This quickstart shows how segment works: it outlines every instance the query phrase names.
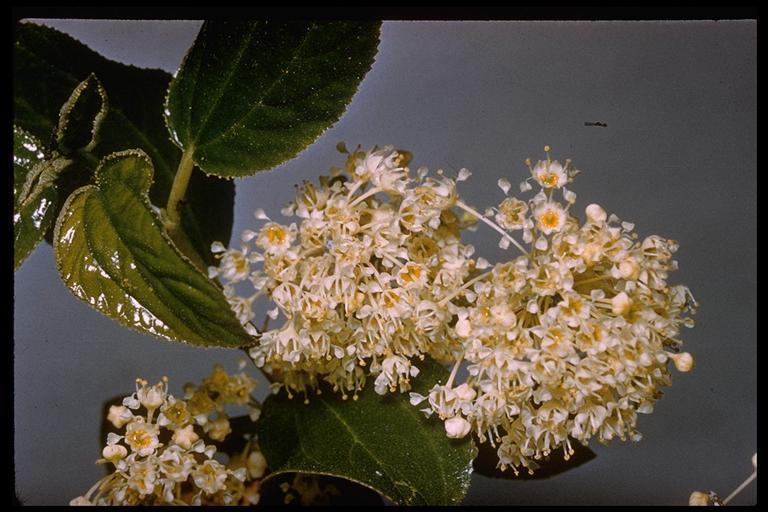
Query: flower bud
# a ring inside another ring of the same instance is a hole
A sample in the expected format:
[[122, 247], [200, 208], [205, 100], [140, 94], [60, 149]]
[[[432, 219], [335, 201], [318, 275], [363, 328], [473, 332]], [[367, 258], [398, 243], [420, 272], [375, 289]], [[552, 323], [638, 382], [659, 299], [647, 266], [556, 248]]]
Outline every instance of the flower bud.
[[127, 449], [121, 445], [116, 444], [105, 446], [102, 452], [102, 456], [106, 459], [113, 463], [117, 461], [122, 459], [127, 456]]
[[593, 203], [586, 207], [586, 215], [589, 222], [595, 224], [600, 224], [604, 223], [607, 218], [607, 215], [604, 209], [598, 205]]
[[469, 401], [473, 400], [476, 396], [475, 390], [466, 383], [462, 383], [461, 385], [457, 386], [454, 390], [459, 400], [464, 401]]
[[694, 366], [694, 360], [691, 354], [687, 352], [683, 352], [681, 353], [672, 355], [671, 357], [677, 370], [681, 372], [687, 372], [691, 370]]
[[700, 491], [694, 491], [689, 498], [689, 506], [708, 506], [713, 504], [708, 494]]
[[456, 439], [463, 438], [469, 433], [471, 426], [469, 422], [460, 416], [456, 416], [445, 421], [445, 429], [448, 437]]
[[133, 419], [133, 415], [132, 415], [127, 407], [123, 406], [111, 405], [109, 411], [107, 418], [110, 423], [119, 429], [123, 427]]
[[186, 450], [189, 450], [192, 446], [200, 437], [194, 432], [192, 425], [187, 425], [186, 427], [177, 429], [174, 432], [172, 438], [172, 442]]
[[468, 337], [470, 333], [471, 327], [470, 323], [468, 319], [461, 319], [463, 320], [458, 320], [456, 324], [455, 329], [457, 336], [464, 338]]
[[625, 292], [621, 292], [615, 296], [611, 299], [612, 307], [612, 312], [616, 315], [624, 315], [630, 311], [632, 303], [632, 301]]
[[267, 468], [267, 463], [265, 458], [263, 454], [259, 451], [254, 451], [249, 454], [247, 465], [249, 474], [253, 479], [257, 479], [261, 478], [264, 474]]
[[619, 273], [622, 278], [627, 279], [636, 280], [638, 277], [640, 272], [640, 268], [637, 262], [634, 258], [630, 256], [623, 261], [619, 265]]

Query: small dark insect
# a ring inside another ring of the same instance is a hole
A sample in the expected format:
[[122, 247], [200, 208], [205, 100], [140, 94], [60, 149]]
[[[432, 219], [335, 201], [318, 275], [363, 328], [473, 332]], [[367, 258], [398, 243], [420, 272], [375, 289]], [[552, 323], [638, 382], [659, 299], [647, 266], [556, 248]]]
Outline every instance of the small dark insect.
[[585, 122], [584, 125], [587, 126], [592, 126], [607, 127], [607, 124], [602, 122]]

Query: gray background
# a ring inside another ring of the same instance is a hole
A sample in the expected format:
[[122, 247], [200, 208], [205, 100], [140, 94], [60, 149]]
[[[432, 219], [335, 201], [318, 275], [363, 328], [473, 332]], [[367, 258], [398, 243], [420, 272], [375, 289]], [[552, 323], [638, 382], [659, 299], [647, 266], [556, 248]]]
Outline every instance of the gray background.
[[[495, 481], [474, 475], [466, 504], [686, 504], [690, 491], [713, 489], [725, 496], [751, 472], [750, 457], [756, 449], [756, 27], [753, 21], [702, 22], [385, 22], [376, 63], [341, 121], [308, 150], [275, 171], [237, 181], [235, 234], [255, 224], [251, 212], [259, 206], [279, 217], [278, 209], [291, 199], [294, 183], [313, 178], [343, 161], [333, 146], [343, 139], [349, 147], [391, 144], [413, 151], [414, 164], [451, 170], [467, 167], [475, 174], [461, 188], [469, 202], [482, 206], [498, 203], [502, 196], [494, 183], [504, 175], [514, 184], [526, 176], [525, 157], [541, 158], [543, 144], [550, 144], [556, 158], [570, 157], [583, 172], [573, 187], [579, 196], [577, 213], [592, 201], [636, 224], [641, 236], [655, 233], [680, 241], [679, 268], [671, 282], [688, 284], [701, 305], [695, 329], [684, 331], [685, 348], [694, 354], [698, 366], [689, 374], [673, 373], [673, 383], [652, 415], [639, 417], [642, 442], [592, 446], [599, 456], [583, 467], [550, 480], [531, 482]], [[92, 463], [100, 454], [99, 417], [102, 400], [130, 391], [137, 375], [154, 380], [167, 373], [174, 391], [206, 375], [215, 360], [234, 370], [240, 355], [234, 351], [191, 348], [127, 331], [71, 296], [58, 279], [50, 247], [43, 243], [15, 275], [15, 468], [19, 495], [31, 504], [63, 504], [87, 490], [103, 471]], [[114, 22], [51, 20], [44, 22], [69, 33], [105, 55], [118, 61], [174, 71], [197, 32], [198, 22]], [[482, 229], [468, 238], [491, 261], [506, 257], [493, 233]], [[733, 503], [756, 503], [754, 484]], [[604, 121], [609, 127], [584, 127], [584, 121]]]

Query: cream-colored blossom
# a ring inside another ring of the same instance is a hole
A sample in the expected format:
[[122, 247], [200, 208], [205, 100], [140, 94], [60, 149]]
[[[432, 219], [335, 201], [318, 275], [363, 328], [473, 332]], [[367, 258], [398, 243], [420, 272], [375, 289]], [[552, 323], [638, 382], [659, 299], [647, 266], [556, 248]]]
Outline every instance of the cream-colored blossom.
[[[126, 430], [120, 433], [110, 432], [98, 463], [111, 463], [115, 471], [99, 481], [84, 495], [72, 500], [71, 505], [164, 505], [214, 504], [218, 505], [253, 504], [258, 501], [259, 480], [266, 473], [266, 462], [254, 440], [248, 440], [242, 454], [231, 456], [229, 465], [225, 466], [212, 459], [218, 447], [206, 444], [200, 437], [205, 432], [212, 440], [222, 440], [231, 433], [230, 423], [223, 407], [231, 405], [247, 406], [251, 418], [257, 410], [250, 402], [250, 393], [256, 382], [244, 373], [230, 375], [219, 364], [200, 386], [187, 385], [187, 399], [178, 399], [168, 393], [168, 381], [164, 378], [156, 385], [150, 386], [142, 379], [137, 379], [137, 391], [123, 401], [128, 405], [111, 407], [107, 418], [117, 428]], [[147, 411], [146, 415], [130, 412], [144, 406]], [[248, 460], [248, 468], [237, 460]]]
[[154, 452], [159, 445], [158, 434], [158, 428], [153, 424], [145, 422], [143, 418], [137, 418], [136, 420], [128, 424], [126, 429], [125, 440], [132, 450], [142, 456], [146, 456]]
[[559, 204], [555, 202], [545, 202], [537, 207], [534, 213], [537, 227], [543, 234], [548, 235], [552, 233], [560, 231], [566, 223], [567, 215], [564, 208]]
[[[505, 196], [498, 207], [478, 210], [463, 201], [459, 190], [471, 173], [462, 169], [455, 178], [421, 168], [413, 174], [407, 166], [411, 155], [388, 147], [350, 153], [345, 166], [319, 179], [319, 184], [304, 183], [284, 213], [294, 216], [296, 237], [290, 235], [292, 227], [270, 223], [241, 237], [249, 245], [238, 253], [252, 258], [249, 273], [254, 290], [242, 298], [263, 295], [273, 301], [283, 320], [262, 334], [249, 352], [255, 362], [276, 376], [275, 385], [309, 400], [313, 389], [325, 380], [343, 398], [356, 397], [370, 376], [377, 392], [407, 392], [425, 356], [453, 365], [450, 380], [434, 386], [426, 395], [410, 393], [411, 404], [444, 421], [447, 435], [458, 438], [472, 433], [496, 446], [501, 468], [535, 471], [538, 460], [560, 449], [566, 458], [573, 453], [572, 441], [639, 439], [637, 415], [651, 412], [662, 388], [671, 384], [670, 364], [682, 372], [693, 368], [693, 357], [681, 350], [681, 327], [692, 327], [696, 303], [687, 287], [667, 282], [677, 266], [673, 256], [679, 244], [655, 235], [640, 239], [631, 224], [591, 203], [581, 219], [570, 212], [577, 196], [566, 187], [578, 174], [569, 161], [546, 160], [528, 164], [531, 176], [520, 186], [524, 193], [539, 184], [531, 198], [507, 196], [512, 186], [506, 177], [497, 181]], [[500, 247], [520, 252], [492, 266], [461, 239], [464, 231], [483, 224], [501, 236]], [[220, 270], [213, 271], [226, 285], [243, 274], [222, 257]], [[280, 249], [264, 242], [269, 229], [285, 228], [286, 237], [272, 234]], [[201, 415], [211, 414], [203, 397], [189, 398]], [[245, 303], [232, 301], [242, 321], [250, 320]]]

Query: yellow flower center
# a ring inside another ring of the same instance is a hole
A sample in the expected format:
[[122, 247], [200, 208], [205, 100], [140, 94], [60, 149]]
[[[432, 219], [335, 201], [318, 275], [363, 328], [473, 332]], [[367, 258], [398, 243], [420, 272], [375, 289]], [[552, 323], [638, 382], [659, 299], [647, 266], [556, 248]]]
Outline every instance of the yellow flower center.
[[502, 202], [499, 209], [505, 221], [509, 224], [521, 224], [524, 213], [525, 203], [511, 199], [507, 199]]
[[246, 273], [249, 269], [249, 264], [246, 258], [240, 256], [235, 258], [234, 257], [235, 261], [234, 265], [237, 273]]
[[557, 186], [559, 178], [557, 174], [549, 172], [540, 175], [539, 179], [543, 186], [547, 188], [553, 188]]
[[173, 422], [178, 424], [187, 419], [188, 414], [185, 405], [181, 402], [176, 402], [174, 405], [164, 411], [165, 416]]
[[409, 284], [418, 281], [422, 275], [422, 271], [420, 267], [416, 265], [407, 265], [406, 270], [402, 275], [402, 279], [404, 283]]
[[549, 333], [552, 339], [557, 343], [561, 342], [564, 338], [564, 333], [561, 328], [554, 327], [549, 330]]
[[135, 449], [142, 449], [149, 446], [151, 444], [153, 437], [144, 429], [135, 429], [127, 435], [127, 439], [130, 445]]
[[560, 216], [558, 212], [554, 210], [548, 210], [539, 216], [539, 221], [542, 226], [546, 229], [555, 229], [559, 226], [560, 220]]
[[578, 315], [582, 312], [583, 305], [581, 301], [577, 299], [572, 298], [569, 302], [569, 307], [565, 309], [566, 314], [569, 314], [573, 316]]
[[385, 308], [390, 309], [394, 308], [398, 302], [398, 297], [396, 294], [389, 292], [385, 292], [382, 296], [382, 302]]
[[282, 227], [278, 226], [269, 226], [266, 231], [266, 238], [270, 244], [281, 244], [285, 241], [286, 235], [285, 231]]

